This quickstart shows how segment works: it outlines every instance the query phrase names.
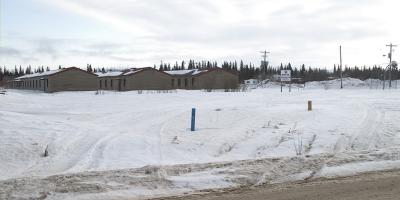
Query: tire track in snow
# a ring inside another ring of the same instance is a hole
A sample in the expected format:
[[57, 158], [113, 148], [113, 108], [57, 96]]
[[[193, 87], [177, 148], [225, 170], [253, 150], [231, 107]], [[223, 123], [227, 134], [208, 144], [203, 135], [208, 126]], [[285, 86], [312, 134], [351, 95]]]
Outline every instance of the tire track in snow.
[[95, 170], [99, 168], [102, 160], [104, 157], [104, 152], [108, 144], [118, 137], [122, 135], [123, 134], [110, 134], [110, 135], [103, 137], [94, 144], [89, 153], [89, 157], [88, 155], [89, 161], [88, 160], [89, 167], [88, 165], [89, 170]]
[[[359, 130], [350, 136], [348, 135], [344, 135], [338, 139], [334, 147], [332, 154], [326, 157], [326, 159], [319, 163], [315, 163], [315, 167], [311, 174], [305, 179], [307, 180], [311, 179], [318, 175], [327, 164], [332, 162], [339, 153], [357, 153], [357, 151], [368, 150], [376, 146], [375, 144], [379, 143], [380, 139], [380, 135], [378, 130], [381, 126], [381, 122], [383, 121], [385, 114], [381, 107], [375, 107], [364, 102], [358, 105], [359, 109], [368, 108], [368, 109], [363, 116], [363, 118], [359, 126]], [[375, 143], [371, 144], [372, 140]]]
[[385, 113], [381, 107], [373, 107], [368, 110], [367, 115], [364, 119], [359, 131], [353, 136], [348, 147], [345, 149], [348, 151], [357, 151], [375, 149], [379, 147], [378, 145], [381, 140], [381, 136], [384, 132], [382, 129], [382, 125], [384, 122], [385, 117]]

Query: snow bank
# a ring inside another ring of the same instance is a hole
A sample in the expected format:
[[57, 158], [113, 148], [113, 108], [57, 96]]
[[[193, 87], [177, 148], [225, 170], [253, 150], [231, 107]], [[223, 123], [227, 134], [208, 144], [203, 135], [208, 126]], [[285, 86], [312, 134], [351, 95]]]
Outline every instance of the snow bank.
[[[307, 82], [305, 88], [312, 89], [340, 89], [341, 85], [341, 81], [340, 79], [337, 79], [333, 80], [327, 81]], [[343, 87], [346, 88], [368, 88], [368, 85], [363, 81], [358, 79], [350, 78], [343, 78]]]
[[[343, 88], [346, 89], [382, 89], [383, 87], [383, 81], [376, 79], [368, 79], [364, 81], [358, 79], [350, 78], [343, 78]], [[331, 89], [340, 89], [341, 87], [341, 80], [339, 79], [334, 79], [336, 80], [307, 82], [306, 84], [292, 84], [291, 87], [295, 89], [322, 89], [326, 90]], [[269, 81], [264, 83], [261, 83], [256, 87], [261, 89], [266, 88], [280, 88], [281, 86], [280, 82], [275, 82]], [[393, 79], [392, 84], [392, 88], [397, 89], [398, 87], [398, 81]], [[385, 81], [386, 88], [390, 87], [389, 86], [389, 81]], [[286, 88], [290, 85], [288, 84], [284, 84], [284, 87]]]

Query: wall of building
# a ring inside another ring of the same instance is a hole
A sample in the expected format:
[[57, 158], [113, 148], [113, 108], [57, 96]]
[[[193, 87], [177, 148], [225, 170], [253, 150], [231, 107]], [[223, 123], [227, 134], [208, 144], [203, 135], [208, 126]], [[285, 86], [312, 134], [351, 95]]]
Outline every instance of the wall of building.
[[195, 78], [191, 76], [172, 76], [170, 82], [170, 86], [174, 89], [185, 89], [189, 90], [194, 89], [193, 81]]
[[55, 74], [48, 77], [48, 88], [46, 88], [46, 92], [71, 91], [90, 91], [97, 90], [97, 76], [93, 74], [88, 73], [78, 69], [70, 69], [59, 73]]
[[97, 85], [98, 89], [103, 90], [112, 90], [119, 91], [120, 81], [121, 83], [121, 86], [122, 88], [123, 80], [121, 81], [120, 80], [124, 78], [122, 76], [118, 76], [116, 77], [99, 77], [97, 83]]
[[129, 90], [167, 90], [172, 89], [170, 82], [172, 78], [171, 76], [160, 71], [151, 69], [152, 70], [146, 70], [130, 75], [124, 77], [125, 80], [126, 78], [126, 86], [122, 90], [128, 91]]
[[167, 74], [158, 71], [158, 70], [147, 69], [133, 74], [124, 76], [110, 77], [100, 77], [98, 80], [98, 88], [102, 90], [128, 91], [135, 90], [168, 90], [172, 88], [170, 84], [171, 76]]
[[239, 80], [238, 76], [229, 72], [222, 70], [217, 69], [219, 70], [213, 70], [207, 73], [200, 74], [199, 76], [195, 76], [194, 90], [195, 89], [237, 89], [239, 85]]
[[208, 72], [190, 76], [181, 75], [177, 76], [173, 76], [153, 69], [145, 69], [136, 73], [129, 75], [110, 77], [98, 77], [94, 75], [78, 69], [69, 69], [62, 72], [48, 76], [38, 77], [23, 79], [19, 81], [15, 81], [8, 86], [11, 88], [37, 90], [48, 92], [69, 91], [92, 91], [100, 89], [103, 90], [128, 91], [133, 90], [159, 90], [182, 89], [192, 90], [199, 89], [236, 89], [239, 85], [239, 80], [238, 76], [234, 74], [221, 69], [212, 70]]
[[40, 78], [42, 77], [37, 77], [33, 78], [30, 78], [18, 80], [10, 81], [8, 84], [8, 88], [18, 89], [33, 90], [39, 90], [43, 91], [44, 89], [45, 82]]
[[186, 89], [190, 90], [207, 89], [234, 89], [238, 88], [239, 84], [239, 79], [237, 75], [231, 73], [224, 70], [216, 69], [218, 70], [213, 70], [208, 72], [196, 75], [190, 76], [174, 76], [171, 83], [174, 89]]

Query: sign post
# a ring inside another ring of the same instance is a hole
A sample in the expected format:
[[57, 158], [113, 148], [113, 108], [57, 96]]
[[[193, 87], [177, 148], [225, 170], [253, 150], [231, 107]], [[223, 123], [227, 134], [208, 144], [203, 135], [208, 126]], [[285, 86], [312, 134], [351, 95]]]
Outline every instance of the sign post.
[[289, 92], [291, 92], [291, 70], [281, 70], [280, 81], [281, 79], [281, 91], [282, 93], [283, 82], [289, 82], [290, 86], [289, 87]]

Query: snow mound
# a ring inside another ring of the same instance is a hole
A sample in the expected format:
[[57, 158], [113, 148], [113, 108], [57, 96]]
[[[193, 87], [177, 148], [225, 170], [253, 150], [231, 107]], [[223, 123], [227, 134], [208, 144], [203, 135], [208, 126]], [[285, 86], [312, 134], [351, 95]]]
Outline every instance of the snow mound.
[[[339, 79], [334, 79], [336, 80], [322, 81], [309, 82], [305, 84], [307, 86], [304, 88], [315, 89], [340, 89], [341, 85], [341, 80]], [[369, 85], [365, 82], [359, 79], [349, 78], [343, 78], [343, 87], [346, 88], [367, 88], [368, 86]]]
[[[371, 79], [363, 80], [352, 78], [343, 78], [343, 88], [346, 89], [382, 89], [383, 85], [383, 81], [378, 79]], [[341, 79], [333, 79], [335, 80], [322, 81], [318, 81], [308, 82], [304, 84], [291, 84], [291, 87], [297, 89], [303, 88], [306, 89], [326, 89], [324, 90], [333, 89], [341, 89]], [[264, 81], [256, 86], [257, 89], [261, 89], [280, 88], [281, 84], [280, 82], [268, 81]], [[397, 89], [398, 81], [393, 79], [392, 84], [392, 88]], [[284, 82], [283, 86], [288, 88], [290, 84]], [[389, 81], [385, 81], [385, 86], [389, 88]]]

